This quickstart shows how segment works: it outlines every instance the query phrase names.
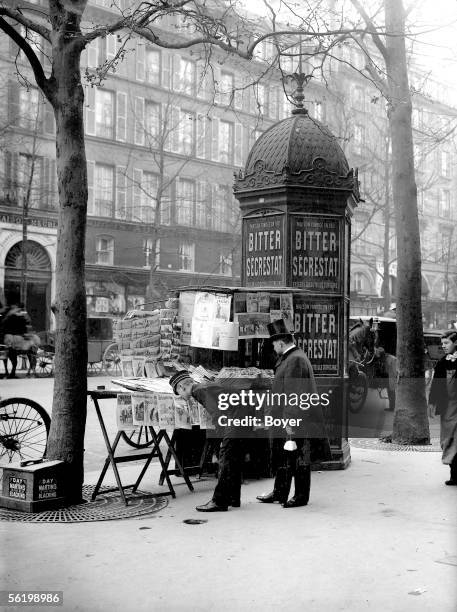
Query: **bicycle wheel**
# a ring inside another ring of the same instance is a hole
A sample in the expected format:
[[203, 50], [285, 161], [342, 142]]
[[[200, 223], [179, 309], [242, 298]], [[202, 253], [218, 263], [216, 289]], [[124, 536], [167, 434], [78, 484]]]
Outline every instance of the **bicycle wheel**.
[[24, 398], [10, 398], [0, 402], [0, 462], [6, 459], [8, 462], [41, 459], [45, 453], [51, 420], [45, 409], [40, 405], [32, 400]]
[[146, 426], [140, 426], [139, 428], [131, 431], [121, 431], [121, 438], [129, 445], [133, 447], [138, 449], [145, 448], [149, 446], [153, 443], [153, 440], [148, 427]]
[[51, 353], [41, 352], [39, 351], [37, 355], [37, 361], [35, 370], [40, 377], [52, 376], [53, 372], [53, 363], [54, 355]]

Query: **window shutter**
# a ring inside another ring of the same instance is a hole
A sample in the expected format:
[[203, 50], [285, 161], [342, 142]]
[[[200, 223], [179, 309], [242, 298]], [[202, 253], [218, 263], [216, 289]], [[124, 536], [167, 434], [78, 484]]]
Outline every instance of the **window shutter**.
[[126, 114], [127, 94], [124, 92], [117, 92], [116, 117], [116, 137], [118, 141], [126, 142]]
[[54, 112], [52, 107], [49, 102], [45, 101], [44, 106], [44, 132], [48, 134], [55, 135], [55, 123]]
[[115, 58], [116, 54], [116, 35], [114, 34], [108, 34], [106, 37], [106, 58], [107, 60], [111, 60]]
[[214, 161], [219, 161], [219, 118], [213, 118], [212, 123], [212, 128], [211, 151], [211, 159]]
[[171, 65], [172, 55], [169, 53], [164, 51], [162, 54], [162, 84], [165, 89], [170, 89], [171, 71]]
[[220, 68], [214, 66], [213, 71], [214, 87], [213, 91], [215, 92], [215, 102], [219, 104], [221, 103], [221, 89], [222, 85], [221, 80], [221, 72]]
[[234, 106], [236, 110], [243, 110], [243, 90], [241, 89], [242, 85], [241, 79], [235, 75], [235, 83], [234, 102]]
[[170, 127], [171, 135], [171, 150], [176, 153], [180, 153], [180, 109], [177, 107], [171, 107], [171, 114], [172, 114]]
[[144, 98], [140, 97], [135, 97], [135, 125], [134, 140], [135, 144], [140, 145], [144, 145]]
[[96, 91], [94, 87], [89, 86], [85, 86], [85, 109], [86, 113], [85, 122], [86, 134], [91, 135], [95, 135], [96, 130], [95, 121], [95, 103]]
[[8, 86], [8, 118], [10, 123], [18, 125], [19, 121], [19, 87], [18, 83], [13, 81], [9, 81]]
[[119, 166], [116, 169], [116, 205], [115, 212], [116, 218], [121, 219], [126, 219], [127, 215], [126, 185], [126, 168]]
[[235, 166], [240, 167], [242, 166], [244, 162], [243, 139], [243, 126], [239, 123], [235, 123], [235, 132], [234, 155], [234, 162]]
[[99, 39], [94, 39], [96, 40], [91, 41], [87, 47], [87, 66], [90, 68], [96, 68], [99, 64]]
[[206, 157], [206, 123], [207, 119], [205, 115], [199, 114], [197, 116], [197, 131], [196, 154], [197, 157], [203, 159]]
[[172, 65], [172, 69], [171, 88], [175, 91], [182, 91], [182, 84], [180, 83], [181, 71], [181, 59], [179, 55], [173, 54], [171, 58]]
[[142, 205], [143, 201], [142, 184], [142, 178], [143, 170], [135, 168], [133, 172], [133, 216], [132, 221], [142, 221]]
[[139, 81], [145, 81], [145, 45], [142, 40], [138, 39], [136, 47], [136, 79]]
[[87, 169], [88, 191], [88, 200], [87, 215], [94, 215], [95, 211], [95, 189], [94, 182], [95, 166], [95, 162], [87, 160]]

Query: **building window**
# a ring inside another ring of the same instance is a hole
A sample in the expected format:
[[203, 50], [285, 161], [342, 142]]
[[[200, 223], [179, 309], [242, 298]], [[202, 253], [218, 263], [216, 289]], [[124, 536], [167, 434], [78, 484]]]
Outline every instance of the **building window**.
[[233, 260], [232, 253], [230, 252], [228, 253], [220, 253], [219, 264], [219, 274], [226, 276], [232, 276], [232, 268]]
[[179, 130], [179, 153], [186, 155], [193, 155], [195, 146], [195, 113], [183, 110], [180, 111]]
[[213, 230], [223, 232], [230, 231], [229, 224], [229, 220], [231, 205], [231, 200], [229, 188], [227, 185], [218, 185], [214, 193], [212, 213]]
[[145, 57], [146, 63], [146, 81], [151, 84], [160, 85], [161, 63], [161, 56], [160, 51], [151, 48], [147, 48]]
[[220, 80], [220, 84], [219, 89], [216, 100], [220, 103], [227, 106], [231, 104], [234, 88], [234, 76], [232, 73], [224, 72], [222, 71]]
[[195, 243], [182, 242], [179, 246], [178, 251], [178, 265], [180, 271], [192, 272], [194, 271], [195, 257]]
[[32, 130], [38, 127], [39, 99], [39, 94], [37, 89], [33, 88], [27, 89], [24, 87], [20, 87], [19, 94], [19, 110], [18, 125], [25, 129]]
[[365, 293], [365, 294], [369, 293], [369, 283], [367, 277], [361, 272], [356, 272], [352, 275], [351, 282], [351, 290], [358, 293]]
[[441, 189], [438, 194], [438, 213], [440, 217], [446, 218], [450, 218], [450, 190]]
[[195, 62], [188, 60], [184, 58], [180, 58], [179, 65], [179, 69], [177, 75], [176, 90], [182, 93], [190, 95], [195, 95], [196, 73], [196, 67]]
[[98, 164], [95, 167], [95, 205], [94, 212], [95, 216], [108, 217], [113, 217], [114, 199], [114, 191], [113, 187], [114, 173], [114, 168], [110, 166]]
[[357, 124], [354, 127], [354, 153], [361, 155], [365, 144], [365, 126]]
[[152, 250], [153, 250], [153, 239], [151, 238], [144, 238], [143, 241], [143, 246], [144, 260], [145, 262], [143, 267], [148, 268], [150, 268], [154, 261]]
[[182, 225], [193, 225], [194, 221], [194, 215], [195, 187], [195, 183], [193, 180], [185, 179], [180, 179], [177, 181], [176, 198], [176, 223]]
[[96, 135], [105, 138], [113, 138], [114, 132], [114, 96], [113, 92], [97, 89], [96, 94], [95, 114], [96, 126]]
[[144, 222], [152, 224], [155, 223], [155, 213], [157, 205], [158, 180], [158, 176], [149, 172], [143, 172], [141, 185], [142, 189], [142, 209], [140, 217]]
[[107, 236], [98, 236], [96, 239], [96, 263], [102, 265], [113, 265], [114, 259], [114, 238]]
[[146, 101], [145, 106], [145, 116], [146, 138], [148, 142], [149, 140], [149, 145], [156, 148], [156, 147], [160, 146], [159, 140], [160, 132], [160, 105], [154, 102]]
[[228, 122], [220, 120], [219, 125], [219, 161], [226, 164], [233, 165], [234, 144], [234, 127], [233, 123]]
[[18, 175], [18, 195], [22, 203], [27, 196], [30, 184], [29, 200], [28, 205], [32, 208], [41, 208], [41, 201], [44, 197], [43, 188], [48, 188], [43, 183], [42, 168], [43, 170], [43, 159], [39, 157], [27, 154], [19, 154]]
[[440, 175], [446, 178], [450, 178], [450, 155], [448, 151], [441, 151], [439, 155], [440, 155]]

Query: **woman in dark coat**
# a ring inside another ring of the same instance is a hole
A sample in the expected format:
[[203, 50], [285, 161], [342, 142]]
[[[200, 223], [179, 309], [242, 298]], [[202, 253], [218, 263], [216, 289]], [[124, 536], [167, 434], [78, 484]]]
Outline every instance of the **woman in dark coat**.
[[457, 485], [457, 330], [449, 330], [442, 335], [441, 342], [445, 354], [437, 363], [434, 370], [434, 376], [430, 391], [429, 404], [436, 407], [436, 414], [440, 415], [441, 422], [440, 439], [442, 451], [442, 462], [450, 466], [450, 479], [445, 482], [446, 485]]

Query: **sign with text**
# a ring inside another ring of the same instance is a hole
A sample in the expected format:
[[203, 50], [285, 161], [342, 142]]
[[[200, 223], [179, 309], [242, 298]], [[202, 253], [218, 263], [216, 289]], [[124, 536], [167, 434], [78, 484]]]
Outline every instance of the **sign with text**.
[[294, 326], [296, 343], [305, 353], [309, 358], [316, 376], [340, 376], [340, 345], [339, 341], [342, 330], [340, 326], [340, 298], [324, 298], [318, 299], [310, 298], [305, 295], [294, 295]]
[[283, 215], [272, 215], [263, 217], [247, 218], [243, 219], [243, 247], [244, 255], [243, 278], [242, 282], [246, 286], [285, 286], [285, 224]]
[[290, 285], [318, 292], [339, 292], [341, 288], [341, 248], [340, 221], [334, 217], [326, 216], [317, 216], [291, 215], [290, 220], [290, 248], [291, 258]]

